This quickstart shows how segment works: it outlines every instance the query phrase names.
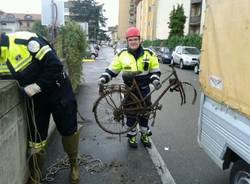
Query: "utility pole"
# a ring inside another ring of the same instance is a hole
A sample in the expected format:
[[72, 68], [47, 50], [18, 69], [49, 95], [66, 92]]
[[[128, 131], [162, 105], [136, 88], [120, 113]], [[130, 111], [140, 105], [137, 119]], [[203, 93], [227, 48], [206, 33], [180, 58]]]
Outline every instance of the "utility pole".
[[51, 27], [51, 40], [52, 46], [54, 46], [57, 32], [57, 27], [56, 23], [57, 25], [57, 21], [58, 15], [57, 6], [54, 2], [54, 0], [51, 0], [51, 9], [52, 13], [51, 16], [52, 14]]

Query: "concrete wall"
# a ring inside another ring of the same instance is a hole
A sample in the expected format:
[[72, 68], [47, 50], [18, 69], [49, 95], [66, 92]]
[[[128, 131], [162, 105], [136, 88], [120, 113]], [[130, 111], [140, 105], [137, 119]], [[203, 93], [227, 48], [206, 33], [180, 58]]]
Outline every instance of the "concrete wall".
[[0, 81], [0, 153], [1, 157], [0, 162], [0, 184], [19, 184], [24, 183], [25, 175], [27, 176], [27, 172], [28, 170], [26, 162], [27, 141], [26, 136], [26, 124], [25, 120], [23, 104], [19, 95], [17, 86], [15, 82], [7, 81]]
[[[25, 115], [23, 99], [21, 97], [18, 90], [17, 84], [13, 81], [0, 81], [0, 157], [1, 155], [0, 164], [0, 184], [23, 184], [26, 182], [28, 175], [27, 144], [27, 128], [26, 115]], [[48, 132], [48, 140], [56, 128], [52, 118], [51, 119]]]

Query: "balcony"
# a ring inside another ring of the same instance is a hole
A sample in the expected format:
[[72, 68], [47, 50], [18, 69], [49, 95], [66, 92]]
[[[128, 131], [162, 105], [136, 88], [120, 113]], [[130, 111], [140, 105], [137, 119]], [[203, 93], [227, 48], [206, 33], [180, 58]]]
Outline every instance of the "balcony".
[[202, 0], [191, 0], [191, 4], [195, 4], [202, 3]]
[[193, 25], [199, 25], [201, 21], [201, 16], [194, 16], [190, 17], [190, 23], [188, 24]]
[[135, 5], [137, 6], [138, 5], [140, 1], [143, 1], [141, 0], [135, 0]]

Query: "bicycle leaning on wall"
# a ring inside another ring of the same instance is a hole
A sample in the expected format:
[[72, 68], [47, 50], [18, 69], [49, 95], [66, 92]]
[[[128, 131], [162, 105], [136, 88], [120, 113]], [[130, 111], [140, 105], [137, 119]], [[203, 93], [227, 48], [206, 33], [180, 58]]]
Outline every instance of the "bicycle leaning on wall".
[[[197, 95], [196, 89], [188, 82], [184, 82], [180, 81], [175, 69], [172, 65], [169, 65], [171, 69], [171, 73], [162, 80], [162, 88], [164, 88], [162, 92], [150, 106], [146, 106], [146, 100], [157, 90], [153, 89], [150, 93], [143, 97], [139, 89], [139, 87], [134, 77], [139, 73], [131, 72], [123, 73], [123, 75], [132, 81], [132, 86], [130, 87], [123, 84], [109, 84], [100, 85], [99, 92], [100, 96], [95, 102], [93, 108], [95, 119], [100, 128], [107, 132], [111, 134], [124, 134], [130, 131], [137, 125], [138, 121], [136, 121], [132, 127], [126, 126], [126, 120], [127, 116], [135, 116], [136, 118], [144, 116], [152, 120], [151, 126], [154, 126], [157, 111], [162, 109], [162, 105], [159, 103], [163, 96], [167, 94], [167, 92], [175, 92], [179, 93], [181, 100], [180, 106], [181, 105], [185, 104], [187, 96], [186, 96], [184, 88], [188, 87], [191, 88], [193, 94], [192, 103], [193, 104], [195, 103]], [[132, 92], [137, 92], [139, 98]]]

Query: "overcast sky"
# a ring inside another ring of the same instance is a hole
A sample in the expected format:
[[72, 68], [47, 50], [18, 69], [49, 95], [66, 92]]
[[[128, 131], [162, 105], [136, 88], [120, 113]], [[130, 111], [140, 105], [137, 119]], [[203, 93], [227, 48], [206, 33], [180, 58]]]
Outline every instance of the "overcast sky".
[[[0, 10], [2, 10], [6, 12], [17, 13], [41, 13], [41, 0], [0, 0]], [[107, 25], [108, 26], [113, 26], [118, 24], [118, 0], [94, 0], [97, 2], [104, 3], [104, 9], [107, 11], [103, 14], [108, 18]]]

